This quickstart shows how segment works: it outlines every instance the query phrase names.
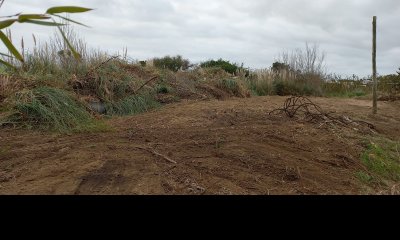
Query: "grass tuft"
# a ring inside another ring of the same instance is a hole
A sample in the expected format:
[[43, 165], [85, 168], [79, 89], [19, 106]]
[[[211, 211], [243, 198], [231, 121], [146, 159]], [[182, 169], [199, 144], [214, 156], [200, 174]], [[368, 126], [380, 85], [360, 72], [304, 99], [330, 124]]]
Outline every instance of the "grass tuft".
[[123, 99], [106, 105], [106, 111], [108, 115], [115, 115], [119, 116], [132, 115], [149, 111], [150, 110], [159, 107], [160, 105], [151, 95], [147, 94], [145, 95], [134, 96], [130, 96], [123, 98]]
[[15, 100], [14, 113], [9, 116], [2, 124], [11, 123], [17, 126], [26, 127], [32, 129], [50, 130], [60, 132], [77, 132], [100, 131], [108, 129], [104, 123], [94, 120], [90, 114], [86, 110], [85, 106], [79, 102], [71, 95], [65, 91], [60, 89], [48, 87], [39, 87], [32, 90], [27, 90], [16, 93]]

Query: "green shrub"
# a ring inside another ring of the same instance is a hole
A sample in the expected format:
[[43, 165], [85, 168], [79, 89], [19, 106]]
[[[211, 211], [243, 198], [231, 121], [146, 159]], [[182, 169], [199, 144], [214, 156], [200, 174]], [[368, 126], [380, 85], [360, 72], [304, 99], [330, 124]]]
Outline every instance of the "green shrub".
[[157, 93], [166, 94], [170, 92], [171, 91], [169, 87], [163, 84], [158, 84], [160, 85], [157, 85], [155, 89]]
[[220, 59], [216, 61], [214, 60], [210, 60], [202, 63], [199, 65], [203, 68], [220, 68], [227, 72], [227, 73], [234, 74], [238, 71], [239, 67], [237, 64], [230, 63], [229, 61], [225, 61], [225, 60]]
[[274, 81], [273, 84], [273, 91], [276, 95], [281, 96], [289, 95], [290, 93], [288, 91], [287, 87], [283, 81], [281, 81], [277, 80], [279, 81]]
[[168, 69], [174, 72], [176, 72], [181, 69], [183, 70], [187, 70], [190, 66], [190, 64], [189, 60], [181, 58], [183, 57], [179, 55], [174, 57], [166, 56], [162, 58], [157, 58], [153, 59], [154, 65], [156, 67], [162, 69]]

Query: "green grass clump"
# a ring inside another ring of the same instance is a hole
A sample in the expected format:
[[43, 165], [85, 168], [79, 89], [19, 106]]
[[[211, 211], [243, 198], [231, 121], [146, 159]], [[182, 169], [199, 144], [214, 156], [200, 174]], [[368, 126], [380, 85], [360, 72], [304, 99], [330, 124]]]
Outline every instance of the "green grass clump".
[[393, 181], [397, 182], [400, 181], [400, 143], [391, 141], [386, 139], [379, 139], [375, 142], [370, 142], [367, 146], [367, 150], [361, 155], [361, 160], [368, 170], [368, 173], [363, 172], [359, 172], [355, 175], [363, 182], [370, 183], [374, 182], [377, 183], [384, 183], [388, 181]]
[[236, 96], [237, 95], [238, 95], [240, 91], [240, 87], [237, 81], [236, 81], [232, 79], [223, 79], [218, 81], [217, 85], [219, 88]]
[[15, 105], [13, 109], [14, 113], [8, 117], [3, 123], [11, 123], [15, 125], [33, 129], [50, 130], [61, 132], [82, 132], [102, 130], [106, 130], [106, 125], [93, 119], [91, 115], [86, 110], [85, 106], [73, 98], [73, 96], [60, 89], [48, 87], [39, 87], [32, 90], [19, 92], [16, 94]]
[[258, 96], [266, 96], [271, 95], [272, 91], [272, 86], [266, 81], [252, 82], [248, 81], [247, 86], [248, 84], [248, 87], [251, 91], [253, 95]]
[[106, 111], [108, 115], [115, 115], [119, 116], [132, 115], [149, 111], [150, 110], [159, 107], [160, 105], [151, 95], [147, 94], [145, 95], [133, 96], [129, 96], [124, 98], [120, 100], [106, 105]]
[[233, 96], [240, 97], [248, 97], [250, 93], [249, 89], [246, 88], [245, 84], [238, 79], [221, 79], [223, 80], [219, 80], [216, 82], [216, 86], [220, 89], [228, 93]]

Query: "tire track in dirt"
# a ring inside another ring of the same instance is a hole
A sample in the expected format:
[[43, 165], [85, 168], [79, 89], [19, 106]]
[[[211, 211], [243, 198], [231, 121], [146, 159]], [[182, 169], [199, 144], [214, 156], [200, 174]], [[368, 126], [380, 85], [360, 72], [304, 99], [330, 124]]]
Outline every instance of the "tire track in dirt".
[[[278, 116], [269, 116], [268, 112], [277, 107], [281, 106], [286, 98], [278, 97], [262, 97], [245, 99], [230, 99], [226, 101], [191, 101], [168, 105], [158, 110], [136, 116], [116, 118], [109, 120], [115, 131], [91, 134], [58, 135], [31, 131], [6, 129], [0, 132], [0, 194], [222, 194], [354, 194], [360, 192], [361, 186], [354, 173], [361, 169], [359, 157], [363, 149], [359, 140], [367, 137], [349, 129], [318, 129], [315, 125], [294, 121]], [[396, 103], [380, 103], [381, 117], [368, 116], [370, 111], [369, 102], [357, 100], [317, 98], [313, 100], [327, 110], [331, 110], [374, 123], [381, 132], [394, 139], [399, 138], [400, 106]], [[152, 150], [178, 163], [174, 165], [161, 157], [151, 153]]]

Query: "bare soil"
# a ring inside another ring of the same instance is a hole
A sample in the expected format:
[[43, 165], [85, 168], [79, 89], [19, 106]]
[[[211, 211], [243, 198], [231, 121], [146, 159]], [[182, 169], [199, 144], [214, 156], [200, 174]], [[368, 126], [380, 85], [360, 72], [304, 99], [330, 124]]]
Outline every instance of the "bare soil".
[[[2, 129], [0, 133], [0, 194], [269, 194], [363, 194], [364, 185], [354, 176], [356, 172], [365, 169], [360, 160], [360, 155], [364, 149], [363, 141], [375, 134], [362, 131], [354, 127], [345, 128], [308, 123], [278, 115], [268, 115], [270, 111], [283, 105], [286, 97], [253, 97], [255, 98], [202, 101], [184, 101], [166, 106], [148, 113], [129, 117], [114, 118], [107, 121], [115, 129], [109, 132], [64, 135], [26, 130]], [[326, 111], [335, 111], [337, 115], [344, 115], [355, 119], [367, 121], [375, 125], [377, 133], [396, 140], [400, 140], [400, 102], [379, 102], [379, 116], [371, 116], [371, 101], [348, 99], [322, 98], [311, 98]]]

